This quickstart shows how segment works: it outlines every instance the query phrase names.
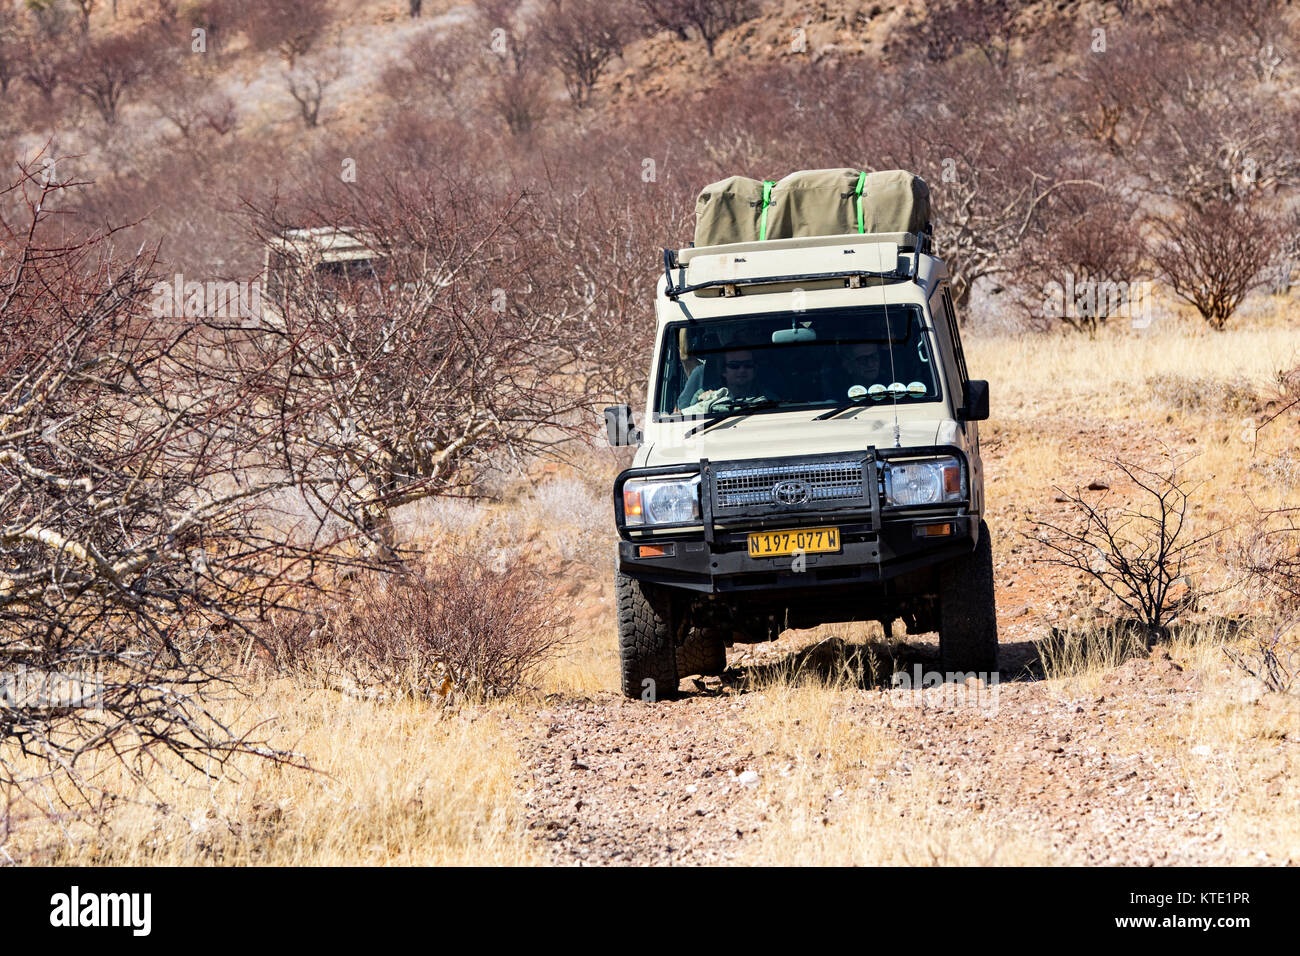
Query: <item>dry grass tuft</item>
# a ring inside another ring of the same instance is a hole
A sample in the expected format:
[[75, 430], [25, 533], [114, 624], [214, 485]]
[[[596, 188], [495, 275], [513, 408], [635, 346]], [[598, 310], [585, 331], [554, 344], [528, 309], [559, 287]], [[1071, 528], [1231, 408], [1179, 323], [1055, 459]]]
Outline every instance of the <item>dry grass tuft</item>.
[[[517, 759], [506, 725], [511, 711], [503, 704], [456, 713], [419, 701], [379, 702], [354, 699], [287, 679], [278, 679], [252, 688], [252, 700], [242, 712], [229, 715], [235, 722], [273, 727], [278, 743], [308, 755], [313, 772], [278, 767], [253, 757], [236, 758], [211, 782], [198, 773], [159, 766], [144, 789], [116, 781], [121, 796], [98, 823], [70, 821], [60, 834], [43, 827], [18, 827], [2, 848], [17, 859], [46, 864], [95, 865], [444, 865], [526, 864], [535, 862], [516, 785]], [[100, 782], [111, 786], [115, 768], [106, 765]]]

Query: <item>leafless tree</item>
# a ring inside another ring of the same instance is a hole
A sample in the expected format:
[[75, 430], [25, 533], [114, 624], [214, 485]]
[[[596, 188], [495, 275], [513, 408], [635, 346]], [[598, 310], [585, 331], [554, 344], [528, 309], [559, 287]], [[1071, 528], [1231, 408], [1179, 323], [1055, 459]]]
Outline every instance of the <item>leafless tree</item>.
[[1109, 31], [1105, 50], [1086, 53], [1068, 75], [1069, 116], [1075, 120], [1075, 127], [1116, 155], [1140, 145], [1152, 127], [1159, 123], [1165, 92], [1163, 75], [1149, 67], [1154, 62], [1168, 64], [1177, 63], [1177, 45], [1134, 26]]
[[[936, 65], [920, 74], [911, 74], [895, 89], [905, 110], [888, 125], [902, 124], [903, 134], [892, 137], [887, 158], [891, 165], [918, 171], [930, 181], [937, 248], [949, 264], [954, 305], [964, 315], [975, 283], [984, 278], [1001, 281], [1013, 279], [1014, 256], [1024, 242], [1040, 231], [1053, 199], [1065, 191], [1097, 188], [1086, 173], [1075, 169], [1049, 113], [1025, 108], [1035, 95], [1032, 77], [1004, 74], [981, 61]], [[956, 88], [982, 107], [979, 113], [947, 107], [935, 109], [932, 104], [946, 100], [946, 90]]]
[[588, 105], [593, 91], [611, 59], [621, 54], [627, 33], [628, 23], [625, 11], [619, 6], [606, 0], [551, 0], [540, 20], [538, 30], [544, 52], [560, 71], [572, 104], [580, 109]]
[[755, 16], [756, 8], [751, 0], [639, 0], [645, 17], [656, 27], [674, 32], [680, 39], [686, 39], [692, 28], [704, 42], [709, 56], [714, 56], [716, 41], [726, 31]]
[[116, 34], [90, 41], [70, 61], [65, 73], [68, 85], [93, 106], [107, 125], [115, 125], [118, 120], [119, 109], [129, 94], [152, 74], [158, 65], [156, 43], [143, 33], [132, 34]]
[[258, 480], [245, 466], [258, 449], [231, 427], [232, 412], [246, 405], [241, 385], [209, 360], [200, 321], [155, 314], [158, 279], [151, 256], [115, 258], [109, 234], [84, 234], [70, 227], [62, 213], [71, 184], [25, 168], [18, 182], [0, 193], [0, 309], [7, 331], [0, 343], [0, 696], [0, 784], [8, 796], [47, 784], [42, 801], [67, 800], [71, 793], [55, 777], [85, 795], [95, 786], [82, 773], [100, 757], [118, 760], [141, 781], [150, 766], [170, 757], [204, 770], [241, 751], [276, 755], [223, 725], [206, 702], [223, 681], [223, 642], [309, 580], [302, 563], [315, 552], [294, 546], [267, 523], [269, 496], [285, 489], [283, 480]]
[[1196, 489], [1180, 472], [1184, 462], [1171, 453], [1165, 466], [1156, 470], [1116, 458], [1106, 460], [1135, 490], [1138, 500], [1126, 505], [1107, 504], [1108, 491], [1096, 500], [1089, 500], [1085, 491], [1061, 492], [1073, 508], [1072, 523], [1037, 518], [1034, 533], [1026, 536], [1045, 545], [1051, 554], [1042, 561], [1076, 570], [1102, 587], [1145, 631], [1149, 642], [1168, 636], [1169, 625], [1194, 606], [1199, 594], [1190, 582], [1189, 571], [1209, 540], [1220, 533], [1220, 528], [1195, 535], [1188, 529], [1189, 501]]
[[63, 83], [69, 63], [68, 50], [74, 48], [67, 8], [60, 3], [29, 8], [30, 20], [21, 34], [21, 76], [38, 91], [46, 108], [53, 107], [56, 92]]
[[277, 50], [292, 72], [299, 58], [309, 52], [325, 32], [331, 20], [330, 6], [326, 0], [278, 0], [274, 3], [255, 4], [249, 11], [247, 29], [254, 44], [260, 48]]
[[237, 122], [237, 109], [233, 100], [211, 81], [209, 76], [179, 71], [168, 83], [154, 90], [151, 95], [151, 103], [161, 116], [173, 125], [184, 140], [191, 140], [205, 130], [220, 136], [230, 134]]
[[343, 76], [344, 62], [340, 49], [323, 50], [303, 60], [282, 74], [288, 92], [298, 106], [300, 117], [308, 128], [316, 127], [320, 120], [320, 113], [327, 91]]
[[488, 76], [487, 103], [506, 125], [511, 135], [522, 136], [531, 133], [546, 113], [545, 62], [538, 42], [537, 25], [524, 14], [520, 0], [476, 0], [475, 24], [480, 36]]
[[653, 296], [657, 274], [653, 267], [665, 245], [689, 233], [693, 214], [693, 180], [684, 190], [677, 181], [678, 174], [662, 155], [654, 167], [654, 181], [642, 181], [647, 169], [642, 144], [620, 141], [591, 142], [588, 147], [602, 158], [593, 164], [589, 156], [565, 156], [561, 150], [538, 155], [533, 164], [541, 169], [536, 191], [547, 253], [542, 259], [543, 281], [557, 292], [555, 322], [566, 331], [557, 342], [569, 356], [568, 365], [586, 395], [622, 401], [644, 387], [647, 358], [653, 347], [653, 325], [627, 321]]
[[889, 46], [887, 52], [908, 57], [919, 53], [930, 62], [945, 62], [969, 49], [978, 50], [990, 66], [1004, 71], [1009, 63], [1012, 38], [1012, 23], [1018, 6], [1010, 0], [940, 0], [928, 4], [914, 15], [908, 25]]
[[192, 0], [183, 10], [184, 15], [190, 26], [204, 31], [206, 49], [213, 54], [220, 54], [229, 33], [248, 20], [251, 8], [249, 0]]
[[[534, 279], [538, 252], [530, 240], [533, 227], [527, 201], [464, 181], [425, 173], [396, 174], [308, 204], [307, 223], [353, 235], [372, 255], [351, 265], [314, 260], [310, 249], [288, 254], [270, 291], [277, 317], [250, 344], [251, 377], [264, 383], [263, 426], [278, 469], [295, 477], [325, 514], [367, 534], [377, 555], [393, 555], [391, 509], [429, 496], [473, 494], [476, 476], [484, 467], [556, 449], [580, 422], [571, 417], [591, 400], [560, 385], [564, 358], [551, 306], [556, 293]], [[272, 244], [286, 225], [283, 208], [254, 206], [257, 227]]]
[[1185, 204], [1174, 213], [1152, 216], [1155, 238], [1151, 250], [1151, 257], [1159, 274], [1177, 296], [1194, 306], [1213, 329], [1221, 330], [1249, 292], [1258, 285], [1278, 254], [1280, 238], [1277, 220], [1259, 203], [1208, 202], [1202, 205]]
[[18, 22], [14, 9], [6, 5], [0, 7], [0, 95], [7, 95], [12, 82], [19, 74], [22, 57]]
[[81, 32], [83, 36], [88, 35], [91, 16], [97, 4], [97, 0], [71, 0], [77, 9], [79, 15]]
[[454, 107], [458, 89], [471, 68], [471, 61], [467, 54], [477, 43], [469, 28], [453, 26], [449, 28], [421, 32], [407, 44], [392, 66], [384, 73], [384, 83], [389, 93], [401, 99], [414, 90], [425, 102], [430, 96]]

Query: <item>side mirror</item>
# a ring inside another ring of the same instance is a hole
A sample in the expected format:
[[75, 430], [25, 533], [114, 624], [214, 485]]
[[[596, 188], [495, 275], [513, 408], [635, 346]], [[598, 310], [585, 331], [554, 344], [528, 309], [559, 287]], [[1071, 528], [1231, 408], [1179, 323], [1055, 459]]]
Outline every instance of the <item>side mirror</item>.
[[985, 380], [969, 380], [965, 386], [963, 398], [963, 407], [959, 413], [959, 417], [968, 421], [981, 421], [989, 419], [989, 383]]
[[612, 446], [634, 446], [642, 443], [642, 433], [634, 424], [631, 407], [627, 404], [605, 407], [604, 414], [609, 443]]

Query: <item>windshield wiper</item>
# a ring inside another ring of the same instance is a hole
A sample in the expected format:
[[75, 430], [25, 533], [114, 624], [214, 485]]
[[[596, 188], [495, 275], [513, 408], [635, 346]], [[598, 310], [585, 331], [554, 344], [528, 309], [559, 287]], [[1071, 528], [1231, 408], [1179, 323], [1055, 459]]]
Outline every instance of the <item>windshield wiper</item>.
[[695, 434], [729, 419], [746, 416], [755, 410], [777, 406], [780, 402], [773, 399], [765, 399], [746, 404], [742, 407], [729, 409], [725, 411], [710, 414], [705, 420], [684, 433], [683, 440], [687, 439]]
[[820, 421], [832, 418], [853, 408], [861, 406], [865, 404], [864, 400], [860, 399], [851, 401], [847, 403], [831, 409], [828, 411], [814, 417], [811, 421]]

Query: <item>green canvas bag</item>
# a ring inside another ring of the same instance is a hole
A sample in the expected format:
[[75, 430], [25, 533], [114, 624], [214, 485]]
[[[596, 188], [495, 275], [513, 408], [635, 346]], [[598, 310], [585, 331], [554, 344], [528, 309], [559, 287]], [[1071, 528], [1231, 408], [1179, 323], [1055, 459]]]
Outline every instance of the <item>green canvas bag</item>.
[[696, 207], [695, 247], [758, 241], [770, 238], [769, 219], [773, 181], [761, 181], [741, 176], [733, 176], [705, 187], [698, 196]]

